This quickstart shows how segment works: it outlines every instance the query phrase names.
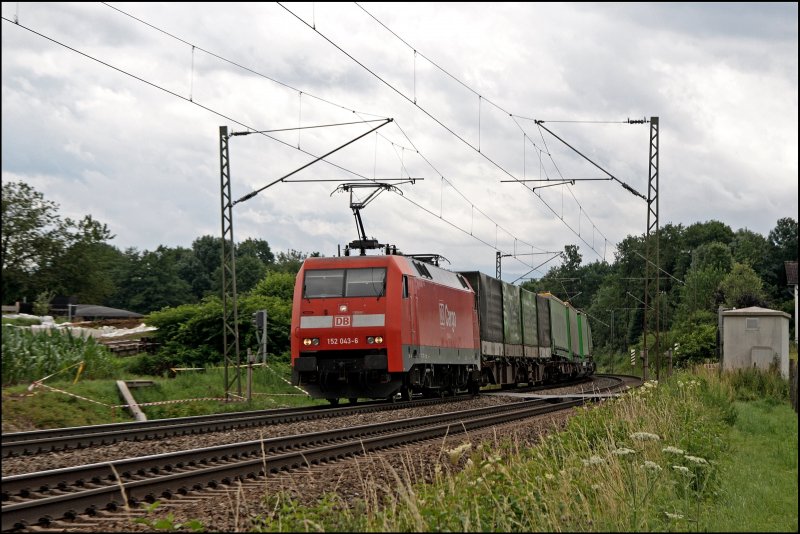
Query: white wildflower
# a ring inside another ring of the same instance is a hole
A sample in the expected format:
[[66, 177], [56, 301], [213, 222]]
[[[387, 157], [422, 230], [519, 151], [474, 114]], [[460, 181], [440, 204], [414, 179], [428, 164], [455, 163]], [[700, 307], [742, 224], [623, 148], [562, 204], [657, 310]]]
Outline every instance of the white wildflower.
[[633, 450], [628, 448], [620, 448], [613, 451], [612, 450], [612, 454], [619, 456], [625, 456], [631, 454], [635, 454], [636, 451]]
[[686, 467], [677, 465], [673, 465], [672, 467], [674, 470], [687, 475], [691, 476], [691, 474], [690, 470]]
[[649, 470], [658, 472], [662, 470], [661, 466], [654, 462], [650, 461], [645, 461], [642, 467]]
[[472, 443], [465, 443], [453, 449], [447, 451], [451, 465], [456, 465], [462, 456], [464, 452], [468, 450], [472, 447]]
[[668, 446], [664, 448], [663, 447], [662, 452], [675, 454], [679, 455], [683, 455], [685, 452], [684, 450], [677, 448], [673, 446]]
[[555, 478], [553, 474], [549, 473], [546, 473], [545, 476], [546, 479], [549, 480], [553, 480]]
[[706, 465], [709, 463], [703, 458], [694, 456], [686, 455], [685, 458], [686, 459], [696, 464], [701, 465]]
[[668, 518], [672, 520], [678, 520], [683, 519], [683, 515], [680, 514], [667, 512], [666, 511], [664, 512], [667, 517]]
[[644, 432], [637, 432], [630, 435], [631, 439], [643, 441], [656, 441], [661, 440], [659, 436], [655, 434]]

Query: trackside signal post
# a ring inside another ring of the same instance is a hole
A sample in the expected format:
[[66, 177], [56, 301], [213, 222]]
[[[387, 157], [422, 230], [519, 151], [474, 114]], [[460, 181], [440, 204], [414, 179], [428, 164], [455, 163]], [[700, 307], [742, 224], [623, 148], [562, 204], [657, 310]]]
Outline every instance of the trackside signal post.
[[260, 310], [252, 314], [252, 322], [256, 329], [258, 340], [258, 352], [256, 358], [256, 362], [264, 363], [265, 364], [267, 360], [267, 323], [268, 313], [266, 309]]

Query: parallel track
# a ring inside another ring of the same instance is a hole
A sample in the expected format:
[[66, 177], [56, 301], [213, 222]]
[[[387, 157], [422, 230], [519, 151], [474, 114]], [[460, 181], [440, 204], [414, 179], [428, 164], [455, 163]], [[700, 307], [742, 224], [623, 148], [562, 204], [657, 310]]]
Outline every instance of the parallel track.
[[[581, 395], [565, 395], [549, 400], [529, 400], [491, 407], [310, 434], [282, 437], [114, 461], [6, 477], [2, 478], [2, 531], [13, 530], [33, 525], [47, 526], [54, 520], [74, 518], [81, 514], [95, 515], [100, 510], [119, 510], [127, 503], [133, 505], [216, 486], [310, 465], [327, 462], [371, 451], [405, 444], [538, 415], [579, 405], [599, 398], [604, 390], [627, 387], [620, 379], [618, 384]], [[304, 410], [272, 410], [244, 417], [238, 424], [247, 424], [250, 418], [263, 420], [272, 417], [320, 418], [361, 410], [398, 408], [407, 403], [388, 404], [376, 403], [364, 406], [320, 407]], [[174, 424], [156, 424], [148, 429], [136, 429], [137, 423], [127, 423], [124, 432], [149, 432], [148, 437], [160, 432], [174, 432], [168, 435], [192, 433], [187, 431], [177, 432]], [[182, 418], [187, 428], [193, 425], [213, 424], [214, 416], [204, 416], [197, 418]], [[82, 437], [73, 435], [72, 439], [88, 441], [86, 435], [112, 434], [109, 428], [121, 425], [104, 425], [106, 432], [86, 432]], [[237, 427], [228, 413], [227, 428]], [[411, 401], [415, 407], [426, 401]], [[70, 436], [57, 436], [51, 439], [60, 440]], [[22, 439], [15, 442], [21, 444], [31, 441]]]
[[342, 416], [418, 406], [427, 404], [457, 401], [464, 397], [450, 397], [443, 399], [424, 399], [393, 403], [383, 401], [333, 407], [325, 405], [302, 408], [293, 408], [229, 413], [179, 418], [160, 419], [148, 421], [53, 429], [2, 434], [2, 458], [117, 443], [123, 441], [137, 441], [236, 429]]
[[269, 472], [273, 473], [331, 461], [367, 452], [425, 440], [565, 409], [583, 404], [586, 398], [559, 402], [527, 401], [471, 410], [303, 435], [275, 438], [116, 461], [6, 477], [2, 479], [3, 496], [2, 527], [4, 531], [22, 528], [34, 524], [47, 526], [51, 520], [76, 517], [80, 514], [94, 515], [99, 509], [115, 510], [121, 508], [126, 500], [131, 505], [173, 495], [262, 476]]

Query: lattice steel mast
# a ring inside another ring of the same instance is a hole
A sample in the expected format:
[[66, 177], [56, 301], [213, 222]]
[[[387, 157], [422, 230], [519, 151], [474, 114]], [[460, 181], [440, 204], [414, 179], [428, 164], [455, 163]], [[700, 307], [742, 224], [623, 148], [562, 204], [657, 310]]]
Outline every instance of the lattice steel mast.
[[655, 325], [655, 336], [656, 378], [660, 377], [659, 307], [657, 301], [659, 294], [659, 215], [658, 189], [659, 175], [658, 171], [659, 149], [659, 117], [650, 117], [650, 128], [649, 171], [647, 207], [647, 232], [645, 240], [646, 254], [643, 335], [643, 379], [649, 380], [648, 336], [651, 302]]

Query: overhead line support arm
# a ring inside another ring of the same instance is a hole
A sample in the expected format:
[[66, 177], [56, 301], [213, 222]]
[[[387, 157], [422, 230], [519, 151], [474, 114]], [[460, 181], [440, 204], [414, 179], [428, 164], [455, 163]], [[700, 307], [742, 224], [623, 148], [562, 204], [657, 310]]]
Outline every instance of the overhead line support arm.
[[575, 152], [606, 174], [612, 179], [621, 184], [623, 188], [646, 201], [648, 200], [645, 196], [640, 193], [627, 184], [623, 182], [590, 159], [542, 124], [545, 121], [538, 120], [533, 121], [553, 136]]

